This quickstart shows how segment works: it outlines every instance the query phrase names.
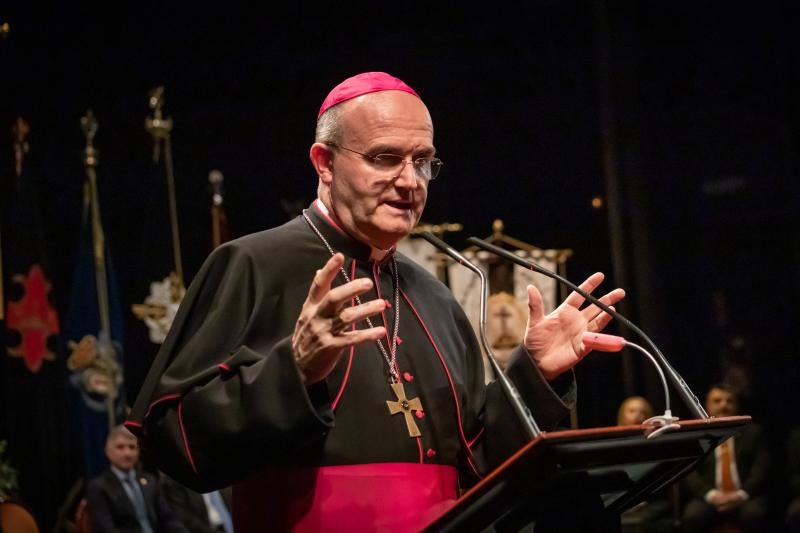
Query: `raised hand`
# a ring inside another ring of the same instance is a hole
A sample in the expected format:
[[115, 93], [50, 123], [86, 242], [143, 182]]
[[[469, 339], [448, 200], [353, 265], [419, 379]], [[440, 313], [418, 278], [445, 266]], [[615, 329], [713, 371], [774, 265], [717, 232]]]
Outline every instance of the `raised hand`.
[[359, 321], [380, 313], [386, 308], [386, 302], [381, 299], [372, 300], [355, 306], [346, 307], [355, 296], [363, 294], [371, 289], [373, 285], [372, 281], [366, 278], [356, 279], [335, 288], [330, 288], [344, 262], [344, 256], [338, 252], [316, 273], [296, 324], [292, 339], [292, 346], [297, 364], [307, 384], [313, 384], [327, 377], [333, 369], [347, 346], [376, 340], [387, 334], [383, 326], [361, 329], [356, 329], [352, 326]]
[[[525, 346], [545, 378], [551, 380], [574, 366], [592, 350], [582, 343], [582, 334], [587, 331], [596, 332], [601, 331], [613, 318], [594, 305], [579, 309], [586, 299], [576, 292], [572, 292], [559, 307], [545, 317], [544, 313], [542, 295], [532, 284], [528, 287], [529, 309], [529, 318], [524, 341]], [[589, 294], [598, 287], [605, 277], [602, 273], [595, 273], [585, 280], [579, 287]], [[599, 299], [604, 304], [612, 306], [624, 298], [625, 292], [621, 289], [615, 289]]]

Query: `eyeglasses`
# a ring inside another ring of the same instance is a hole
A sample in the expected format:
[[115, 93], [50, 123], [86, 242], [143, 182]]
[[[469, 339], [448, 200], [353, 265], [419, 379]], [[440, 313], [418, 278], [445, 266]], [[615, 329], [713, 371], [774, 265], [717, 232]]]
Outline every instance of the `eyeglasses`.
[[443, 163], [440, 159], [433, 157], [422, 157], [406, 161], [406, 157], [396, 154], [383, 153], [372, 156], [334, 143], [325, 143], [329, 146], [354, 153], [370, 161], [378, 170], [383, 172], [400, 174], [407, 163], [411, 163], [418, 177], [427, 181], [434, 180], [438, 175]]

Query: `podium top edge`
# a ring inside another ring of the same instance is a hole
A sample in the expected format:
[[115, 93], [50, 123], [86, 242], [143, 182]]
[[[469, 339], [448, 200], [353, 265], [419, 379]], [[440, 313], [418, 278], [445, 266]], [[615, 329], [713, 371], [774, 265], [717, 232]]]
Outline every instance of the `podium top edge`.
[[[630, 425], [626, 426], [613, 426], [545, 432], [533, 441], [549, 441], [572, 440], [583, 437], [606, 438], [614, 438], [643, 435], [654, 427], [645, 425]], [[752, 417], [748, 415], [741, 416], [717, 417], [706, 419], [696, 419], [677, 421], [681, 429], [690, 430], [744, 426], [752, 422]]]

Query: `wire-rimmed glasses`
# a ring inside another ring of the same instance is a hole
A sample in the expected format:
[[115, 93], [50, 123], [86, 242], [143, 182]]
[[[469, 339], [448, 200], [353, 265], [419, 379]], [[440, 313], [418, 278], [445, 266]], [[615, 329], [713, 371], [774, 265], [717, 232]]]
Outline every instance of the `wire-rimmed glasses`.
[[333, 143], [325, 143], [329, 146], [351, 152], [360, 156], [371, 162], [377, 170], [399, 175], [407, 163], [411, 163], [418, 177], [427, 181], [434, 180], [438, 175], [443, 163], [439, 158], [433, 157], [422, 157], [414, 159], [408, 159], [404, 156], [396, 154], [386, 153], [377, 154], [373, 156]]

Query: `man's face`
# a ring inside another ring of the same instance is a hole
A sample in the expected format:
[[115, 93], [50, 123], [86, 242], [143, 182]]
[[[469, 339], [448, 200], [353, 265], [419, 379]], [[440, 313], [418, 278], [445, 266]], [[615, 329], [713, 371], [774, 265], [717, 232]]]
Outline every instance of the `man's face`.
[[420, 219], [427, 197], [427, 181], [418, 177], [409, 159], [434, 156], [433, 128], [429, 113], [419, 98], [402, 91], [383, 91], [362, 96], [342, 104], [348, 106], [342, 113], [343, 132], [341, 146], [372, 156], [389, 153], [405, 156], [407, 161], [400, 172], [389, 172], [376, 168], [372, 161], [347, 150], [332, 148], [329, 199], [336, 216], [351, 235], [380, 249], [388, 249], [409, 233]]
[[135, 467], [139, 458], [139, 450], [137, 441], [134, 439], [118, 435], [107, 442], [106, 447], [106, 454], [111, 464], [122, 471], [128, 471]]
[[709, 415], [714, 416], [734, 416], [737, 412], [737, 402], [735, 397], [731, 392], [716, 388], [712, 388], [709, 392], [706, 399], [706, 409]]

